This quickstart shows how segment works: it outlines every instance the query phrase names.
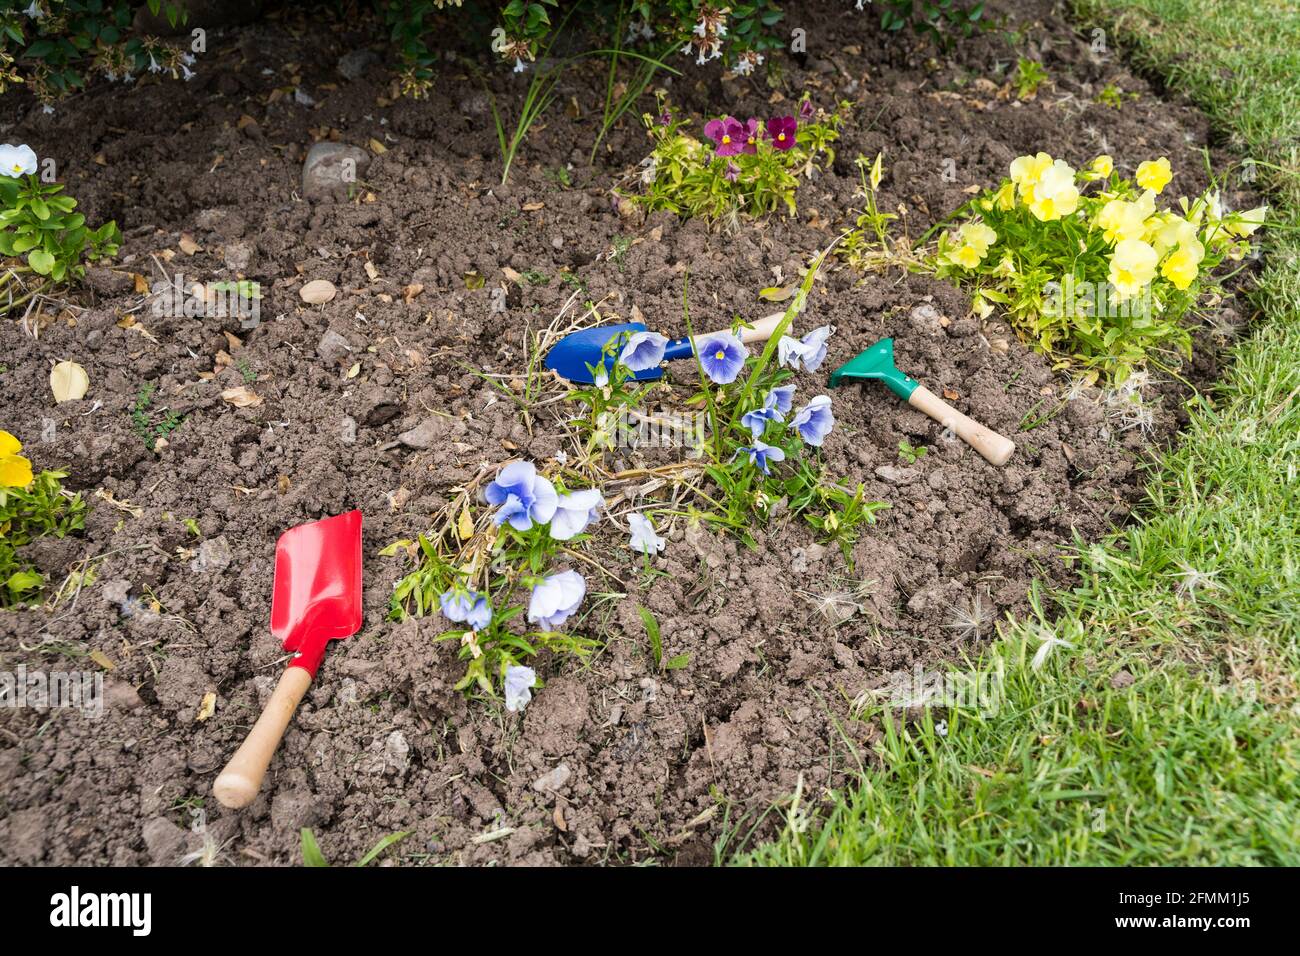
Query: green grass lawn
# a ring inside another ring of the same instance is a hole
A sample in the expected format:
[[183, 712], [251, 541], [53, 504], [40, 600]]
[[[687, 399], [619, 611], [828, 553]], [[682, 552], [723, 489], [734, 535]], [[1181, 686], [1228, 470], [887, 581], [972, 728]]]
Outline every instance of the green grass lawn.
[[[885, 743], [855, 789], [832, 794], [804, 794], [780, 808], [787, 822], [780, 838], [735, 860], [747, 864], [1300, 864], [1300, 378], [1300, 8], [1287, 0], [1085, 0], [1076, 4], [1081, 22], [1100, 25], [1138, 62], [1199, 102], [1242, 155], [1254, 159], [1274, 207], [1266, 243], [1267, 265], [1252, 300], [1259, 311], [1252, 334], [1236, 346], [1225, 382], [1192, 405], [1193, 418], [1181, 443], [1153, 474], [1138, 523], [1100, 544], [1080, 549], [1078, 586], [1068, 592], [1043, 595], [1038, 617], [1010, 626], [973, 669], [1002, 675], [1003, 701], [992, 715], [949, 710], [945, 737], [927, 720], [919, 730], [889, 725]], [[1047, 638], [1054, 642], [1033, 665]]]

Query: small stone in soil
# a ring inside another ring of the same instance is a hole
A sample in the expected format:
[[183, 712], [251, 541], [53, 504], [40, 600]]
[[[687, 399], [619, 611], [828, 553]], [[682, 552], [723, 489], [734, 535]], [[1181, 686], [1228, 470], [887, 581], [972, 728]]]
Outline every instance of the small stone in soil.
[[218, 571], [223, 570], [229, 566], [232, 560], [231, 547], [223, 534], [215, 538], [206, 539], [200, 544], [198, 556], [192, 563], [192, 569], [196, 571]]
[[335, 366], [341, 364], [350, 356], [352, 349], [350, 342], [346, 337], [332, 329], [327, 329], [318, 342], [316, 350], [319, 357], [327, 366]]
[[445, 436], [447, 431], [445, 420], [438, 417], [434, 417], [425, 420], [415, 427], [398, 435], [399, 442], [408, 447], [419, 450], [425, 450], [441, 442]]
[[253, 256], [253, 250], [251, 244], [244, 242], [227, 244], [224, 249], [223, 254], [226, 268], [232, 272], [243, 274], [247, 274], [252, 264]]
[[900, 467], [889, 465], [884, 465], [876, 468], [875, 473], [877, 477], [894, 484], [904, 485], [909, 484], [916, 480], [919, 476], [918, 472], [914, 469]]
[[304, 162], [302, 177], [302, 193], [305, 200], [314, 201], [330, 199], [347, 199], [349, 190], [356, 189], [370, 162], [370, 154], [358, 147], [340, 143], [320, 142], [311, 147]]
[[928, 303], [924, 303], [915, 307], [910, 314], [909, 323], [915, 330], [930, 335], [936, 335], [943, 332], [942, 317], [934, 305]]
[[562, 763], [535, 780], [532, 785], [533, 790], [540, 793], [545, 793], [558, 791], [566, 785], [572, 776], [572, 772], [566, 763]]
[[350, 81], [355, 81], [364, 75], [369, 67], [380, 59], [378, 55], [370, 49], [362, 48], [347, 53], [340, 57], [336, 65], [337, 71], [345, 78]]

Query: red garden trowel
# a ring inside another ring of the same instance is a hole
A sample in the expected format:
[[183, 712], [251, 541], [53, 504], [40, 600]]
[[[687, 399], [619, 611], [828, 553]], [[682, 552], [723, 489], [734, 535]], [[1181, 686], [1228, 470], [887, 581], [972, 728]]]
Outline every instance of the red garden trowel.
[[221, 804], [230, 808], [244, 808], [256, 797], [269, 764], [296, 709], [314, 677], [330, 640], [347, 638], [359, 629], [362, 619], [361, 511], [355, 511], [294, 527], [283, 533], [277, 543], [270, 629], [286, 651], [296, 653], [247, 738], [213, 784], [213, 792]]

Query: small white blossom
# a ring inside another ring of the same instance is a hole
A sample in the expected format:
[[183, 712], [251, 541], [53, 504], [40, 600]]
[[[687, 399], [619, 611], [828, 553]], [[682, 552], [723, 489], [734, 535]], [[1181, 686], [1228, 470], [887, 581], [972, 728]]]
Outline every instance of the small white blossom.
[[507, 665], [504, 684], [506, 709], [512, 712], [522, 711], [531, 699], [531, 690], [536, 682], [536, 674], [532, 668], [518, 665]]
[[664, 550], [667, 541], [657, 534], [651, 521], [639, 513], [628, 514], [628, 520], [630, 531], [629, 547], [633, 550], [646, 555], [652, 555]]

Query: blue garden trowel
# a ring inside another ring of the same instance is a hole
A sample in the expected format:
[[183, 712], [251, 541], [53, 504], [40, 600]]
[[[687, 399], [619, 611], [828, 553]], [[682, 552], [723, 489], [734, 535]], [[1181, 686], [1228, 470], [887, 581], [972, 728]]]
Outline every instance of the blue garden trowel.
[[[612, 368], [625, 341], [634, 333], [646, 331], [644, 323], [626, 323], [616, 325], [598, 326], [569, 334], [554, 345], [545, 358], [545, 367], [572, 382], [594, 384], [593, 370], [603, 366], [607, 372]], [[785, 315], [781, 311], [740, 329], [740, 339], [746, 343], [761, 342], [769, 339]], [[684, 337], [668, 341], [665, 351], [665, 361], [689, 357], [695, 352], [690, 338]], [[653, 380], [662, 377], [662, 367], [656, 367], [633, 373], [636, 380]], [[696, 339], [704, 339], [707, 335], [697, 335]]]
[[1012, 441], [971, 419], [948, 404], [944, 400], [898, 369], [895, 364], [892, 337], [878, 342], [833, 372], [830, 377], [830, 385], [835, 388], [847, 379], [875, 379], [883, 382], [894, 394], [953, 432], [993, 465], [1004, 465], [1016, 449]]

